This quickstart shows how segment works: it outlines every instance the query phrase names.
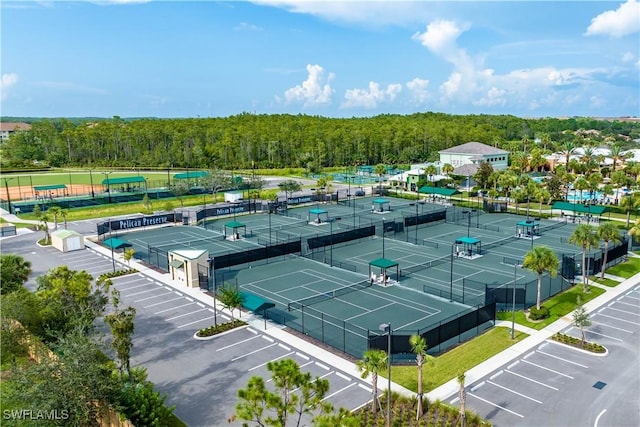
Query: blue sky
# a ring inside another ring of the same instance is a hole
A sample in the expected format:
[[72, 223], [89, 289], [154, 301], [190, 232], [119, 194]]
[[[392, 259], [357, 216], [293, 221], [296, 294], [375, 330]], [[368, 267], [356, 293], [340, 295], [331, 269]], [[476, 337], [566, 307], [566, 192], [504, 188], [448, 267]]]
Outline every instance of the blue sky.
[[285, 113], [345, 117], [432, 111], [459, 114], [512, 114], [525, 117], [568, 116], [640, 116], [640, 5], [638, 1], [493, 2], [432, 2], [263, 0], [226, 2], [214, 1], [179, 2], [132, 0], [71, 2], [67, 1], [1, 1], [1, 115], [19, 116], [72, 117], [98, 116], [103, 117], [221, 117], [247, 112], [261, 114]]

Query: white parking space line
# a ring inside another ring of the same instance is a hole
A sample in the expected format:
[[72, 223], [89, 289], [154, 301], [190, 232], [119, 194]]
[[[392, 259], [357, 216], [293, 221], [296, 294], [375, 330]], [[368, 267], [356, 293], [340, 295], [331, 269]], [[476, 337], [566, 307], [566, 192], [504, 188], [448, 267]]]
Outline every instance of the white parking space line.
[[170, 311], [180, 308], [188, 306], [194, 304], [192, 303], [187, 303], [185, 304], [168, 308], [154, 313], [154, 315], [155, 315]]
[[185, 299], [191, 302], [195, 301], [192, 299], [194, 298], [187, 297], [185, 297]]
[[314, 363], [321, 368], [327, 370], [329, 370], [329, 367], [320, 363], [317, 361]]
[[351, 387], [355, 384], [353, 383], [352, 383], [340, 389], [329, 395], [325, 396], [325, 398], [321, 400], [323, 400], [324, 401], [334, 396]]
[[621, 312], [638, 316], [640, 316], [640, 312], [634, 312], [620, 309], [612, 307], [607, 307], [607, 309], [613, 310]]
[[523, 417], [525, 416], [518, 413], [499, 405], [495, 403], [480, 397], [472, 393], [468, 393], [468, 395], [491, 405], [495, 407], [503, 410], [517, 416], [521, 418], [525, 418]]
[[174, 316], [170, 318], [165, 319], [165, 320], [170, 321], [179, 318], [191, 315], [202, 311], [206, 311], [206, 309], [202, 309], [200, 310], [193, 311], [180, 315]]
[[514, 390], [508, 388], [487, 379], [487, 383], [495, 386], [504, 390], [512, 393], [522, 397], [528, 399], [537, 403], [542, 404], [542, 402], [529, 396], [525, 395]]
[[594, 427], [597, 427], [598, 425], [599, 420], [604, 413], [606, 413], [607, 409], [605, 409], [601, 411], [596, 418], [594, 423]]
[[615, 337], [604, 334], [590, 330], [585, 331], [585, 334], [593, 334], [605, 337], [616, 341], [623, 342], [624, 342], [623, 340]]
[[173, 292], [179, 296], [183, 296], [183, 294], [177, 291], [175, 291]]
[[[149, 308], [160, 305], [168, 303], [173, 301], [182, 299], [182, 297], [176, 297], [171, 299], [165, 300], [161, 302], [156, 303], [145, 306], [142, 308]], [[159, 296], [166, 295], [168, 294], [163, 294]], [[156, 297], [151, 297], [154, 298]], [[144, 298], [147, 299], [149, 298]], [[141, 301], [143, 300], [138, 300]]]
[[353, 380], [349, 377], [341, 373], [336, 371], [335, 374], [337, 376], [347, 381], [351, 381]]
[[185, 327], [201, 322], [209, 320], [214, 319], [214, 316], [210, 316], [199, 320], [194, 321], [184, 324], [177, 326], [177, 328], [181, 328]]
[[274, 342], [274, 339], [271, 338], [267, 336], [263, 335], [262, 334], [262, 338], [270, 342]]
[[625, 298], [632, 298], [630, 299], [640, 300], [640, 298], [638, 297], [632, 296], [628, 294], [627, 295], [626, 293]]
[[640, 326], [640, 323], [626, 320], [600, 313], [598, 313], [598, 315], [606, 317], [623, 322], [635, 325]]
[[552, 354], [540, 350], [536, 350], [536, 352], [559, 360], [581, 367], [588, 369], [588, 366], [569, 360]]
[[537, 384], [551, 389], [556, 391], [560, 390], [559, 389], [550, 385], [543, 383], [539, 381], [525, 376], [509, 370], [506, 370], [505, 372], [521, 378]]
[[278, 344], [279, 346], [280, 347], [286, 350], [286, 351], [290, 351], [291, 349], [292, 348], [288, 347], [281, 343]]
[[199, 306], [204, 308], [205, 306], [205, 305], [199, 302], [195, 303]]
[[592, 325], [598, 325], [606, 327], [617, 330], [628, 333], [634, 333], [634, 332], [629, 330], [617, 327], [604, 323], [593, 321], [592, 320]]
[[233, 344], [216, 349], [216, 352], [223, 351], [230, 348], [234, 347], [238, 345], [255, 339], [259, 337], [259, 335], [255, 335], [257, 336], [254, 336], [244, 340], [242, 340]]
[[268, 361], [252, 367], [248, 369], [249, 372], [267, 365], [268, 363], [276, 361], [295, 353], [296, 352], [290, 351], [292, 352], [287, 353], [275, 358]]
[[[148, 290], [130, 294], [123, 294], [123, 297], [130, 297], [147, 293], [151, 292], [155, 292], [159, 290], [158, 288], [153, 288]], [[143, 286], [147, 286], [149, 285], [145, 285]]]
[[566, 377], [570, 379], [574, 379], [574, 377], [546, 367], [523, 359], [523, 363], [527, 363], [528, 364], [553, 373]]
[[131, 290], [134, 290], [140, 288], [149, 287], [149, 284], [147, 283], [141, 283], [143, 284], [127, 287], [125, 288], [120, 290], [121, 293], [125, 293]]
[[142, 299], [138, 299], [133, 302], [138, 303], [139, 303], [144, 301], [157, 298], [168, 295], [171, 293], [169, 292], [165, 293], [163, 293], [161, 294], [143, 298]]
[[253, 351], [231, 359], [231, 361], [236, 361], [243, 358], [247, 357], [251, 355], [262, 351], [266, 349], [277, 345], [277, 343], [273, 343], [273, 344], [268, 345], [259, 349], [257, 349]]
[[620, 300], [624, 298], [623, 296], [616, 301], [618, 304], [622, 304], [626, 305], [636, 308], [640, 307], [637, 305], [639, 304], [634, 304], [622, 301]]
[[310, 358], [308, 356], [298, 352], [296, 352], [296, 355], [306, 360], [309, 360]]

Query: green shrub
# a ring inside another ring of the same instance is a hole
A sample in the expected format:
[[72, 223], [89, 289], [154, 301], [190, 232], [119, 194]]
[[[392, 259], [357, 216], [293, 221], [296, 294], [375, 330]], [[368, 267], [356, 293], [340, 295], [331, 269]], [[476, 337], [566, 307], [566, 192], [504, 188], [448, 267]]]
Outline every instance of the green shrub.
[[572, 336], [560, 333], [558, 333], [552, 336], [553, 340], [582, 349], [596, 353], [603, 353], [607, 350], [601, 345], [596, 343], [584, 341], [584, 342], [580, 339]]
[[137, 273], [135, 272], [139, 271], [133, 268], [128, 268], [130, 269], [122, 270], [117, 270], [113, 272], [109, 272], [101, 274], [98, 279], [104, 279], [118, 277], [130, 274]]
[[197, 332], [197, 337], [207, 337], [222, 333], [235, 328], [247, 325], [247, 323], [243, 321], [238, 319], [234, 319], [233, 321], [222, 323], [205, 328], [201, 329]]
[[549, 311], [546, 307], [542, 306], [541, 306], [539, 310], [535, 307], [532, 307], [529, 311], [529, 316], [531, 320], [535, 321], [545, 319], [549, 317]]

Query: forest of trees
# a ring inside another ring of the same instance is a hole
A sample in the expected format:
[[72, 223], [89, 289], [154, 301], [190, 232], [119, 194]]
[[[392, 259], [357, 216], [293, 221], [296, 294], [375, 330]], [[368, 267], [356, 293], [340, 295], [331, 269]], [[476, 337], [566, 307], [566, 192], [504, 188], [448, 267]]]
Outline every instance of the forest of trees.
[[[622, 143], [640, 137], [640, 122], [612, 121], [583, 118], [555, 119], [525, 119], [507, 115], [451, 115], [439, 113], [424, 113], [409, 115], [382, 115], [365, 118], [332, 118], [302, 115], [257, 115], [246, 113], [222, 118], [157, 119], [123, 119], [117, 116], [110, 119], [31, 119], [32, 130], [15, 134], [2, 147], [2, 167], [32, 166], [35, 160], [53, 167], [157, 167], [234, 169], [300, 167], [316, 170], [326, 167], [362, 164], [406, 164], [437, 159], [440, 150], [471, 141], [476, 141], [514, 151], [526, 150], [528, 144], [536, 140], [543, 141], [545, 150], [552, 150], [569, 140], [579, 143], [586, 138]], [[597, 136], [579, 130], [600, 130]]]

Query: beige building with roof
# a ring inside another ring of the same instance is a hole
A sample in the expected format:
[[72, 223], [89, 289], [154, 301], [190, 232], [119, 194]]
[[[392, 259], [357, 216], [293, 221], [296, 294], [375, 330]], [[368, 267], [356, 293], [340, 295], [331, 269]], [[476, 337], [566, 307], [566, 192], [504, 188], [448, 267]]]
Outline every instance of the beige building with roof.
[[[467, 165], [474, 165], [476, 170], [481, 163], [487, 163], [491, 164], [494, 170], [504, 170], [508, 168], [508, 162], [509, 152], [505, 150], [500, 149], [478, 142], [469, 142], [458, 146], [439, 151], [441, 164], [450, 164], [457, 169]], [[470, 167], [465, 167], [465, 172], [460, 175], [468, 175]], [[453, 174], [459, 174], [455, 170]]]
[[8, 140], [11, 135], [12, 134], [18, 131], [26, 131], [31, 130], [31, 125], [26, 123], [2, 122], [0, 124], [0, 141], [4, 141]]

